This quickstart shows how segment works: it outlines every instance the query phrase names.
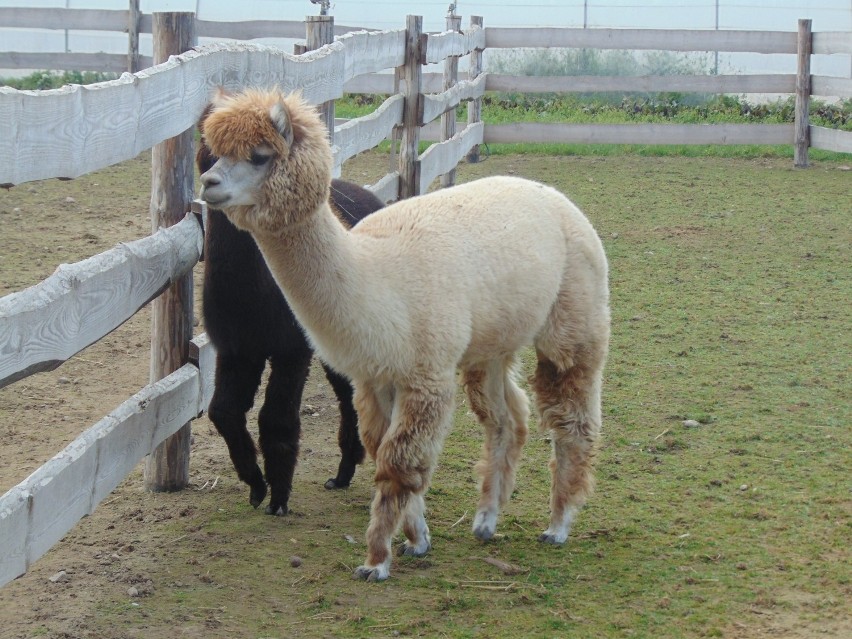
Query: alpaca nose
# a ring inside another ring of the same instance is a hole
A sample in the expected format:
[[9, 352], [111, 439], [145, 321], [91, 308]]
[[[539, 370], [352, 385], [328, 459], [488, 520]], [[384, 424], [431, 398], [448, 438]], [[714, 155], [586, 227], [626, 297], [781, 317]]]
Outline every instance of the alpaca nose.
[[218, 186], [222, 182], [218, 175], [214, 174], [209, 170], [200, 176], [200, 180], [203, 186], [207, 188]]

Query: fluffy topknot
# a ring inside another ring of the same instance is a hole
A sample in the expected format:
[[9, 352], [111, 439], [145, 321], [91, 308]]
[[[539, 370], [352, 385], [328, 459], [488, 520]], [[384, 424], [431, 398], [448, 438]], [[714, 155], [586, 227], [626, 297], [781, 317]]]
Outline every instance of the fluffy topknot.
[[277, 127], [279, 123], [272, 118], [275, 110], [283, 106], [292, 131], [293, 144], [307, 142], [313, 147], [328, 147], [326, 130], [315, 108], [303, 99], [300, 93], [285, 95], [279, 90], [247, 89], [237, 94], [218, 93], [212, 100], [213, 110], [204, 122], [205, 141], [215, 156], [248, 161], [252, 152], [258, 145], [267, 144], [281, 157], [286, 156], [290, 150], [288, 143]]

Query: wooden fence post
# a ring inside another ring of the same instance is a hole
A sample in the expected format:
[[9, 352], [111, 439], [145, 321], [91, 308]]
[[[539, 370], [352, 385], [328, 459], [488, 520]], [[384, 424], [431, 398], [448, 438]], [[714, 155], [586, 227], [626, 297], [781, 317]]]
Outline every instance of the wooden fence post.
[[[394, 126], [391, 138], [391, 144], [389, 156], [389, 173], [399, 169], [397, 154], [401, 138], [401, 126]], [[394, 69], [393, 95], [400, 93], [400, 87], [403, 80], [403, 67], [398, 67]]]
[[808, 149], [810, 144], [809, 125], [809, 109], [811, 89], [811, 81], [810, 66], [812, 47], [812, 21], [808, 19], [800, 19], [798, 23], [797, 54], [797, 75], [796, 79], [794, 165], [802, 168], [808, 166]]
[[[311, 51], [334, 42], [334, 17], [329, 15], [320, 15], [318, 16], [307, 16], [305, 21], [306, 31], [306, 50]], [[321, 116], [327, 127], [329, 140], [333, 145], [335, 122], [335, 104], [332, 99], [318, 106]]]
[[422, 69], [425, 34], [422, 29], [422, 16], [408, 15], [406, 25], [406, 59], [403, 68], [403, 77], [405, 84], [404, 94], [403, 123], [399, 159], [399, 200], [420, 194], [420, 167], [419, 152], [420, 130], [423, 114], [422, 83]]
[[133, 74], [139, 70], [139, 24], [141, 16], [139, 5], [139, 0], [129, 0], [128, 23], [128, 71]]
[[[470, 54], [468, 79], [471, 81], [475, 80], [482, 72], [482, 66], [483, 54], [481, 49], [475, 49]], [[481, 121], [482, 103], [482, 98], [478, 98], [468, 102], [468, 125], [477, 123]], [[477, 144], [472, 147], [466, 157], [467, 163], [477, 163], [480, 158], [480, 145]], [[483, 27], [483, 16], [471, 16], [470, 21], [470, 30], [479, 29]]]
[[[442, 87], [444, 91], [448, 90], [458, 83], [458, 56], [448, 56], [444, 64], [444, 69]], [[456, 133], [456, 108], [454, 107], [441, 115], [442, 141], [450, 140]], [[460, 32], [461, 22], [461, 17], [454, 14], [455, 4], [450, 4], [450, 11], [446, 17], [446, 30]], [[440, 181], [442, 187], [448, 187], [455, 184], [456, 176], [456, 169], [454, 168], [441, 176]]]
[[[160, 227], [168, 227], [180, 221], [190, 209], [193, 195], [194, 128], [152, 147], [152, 193], [150, 207], [153, 233]], [[191, 272], [172, 285], [152, 303], [152, 332], [150, 378], [153, 383], [187, 363], [193, 324], [193, 281]], [[154, 491], [175, 491], [186, 488], [189, 478], [190, 425], [188, 422], [176, 433], [164, 441], [147, 457], [145, 471], [145, 488]], [[154, 65], [167, 61], [169, 56], [185, 52], [196, 44], [194, 13], [153, 13]]]

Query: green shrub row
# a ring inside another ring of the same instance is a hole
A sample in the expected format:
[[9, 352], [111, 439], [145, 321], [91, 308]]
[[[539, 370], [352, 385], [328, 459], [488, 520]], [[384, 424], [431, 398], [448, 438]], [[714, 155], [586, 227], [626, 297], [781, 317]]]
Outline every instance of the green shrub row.
[[[705, 96], [703, 101], [697, 103], [680, 93], [667, 93], [655, 95], [621, 96], [617, 100], [610, 94], [572, 95], [505, 93], [488, 93], [483, 98], [482, 118], [486, 123], [499, 124], [514, 122], [611, 123], [659, 122], [688, 123], [793, 123], [795, 114], [795, 101], [793, 97], [765, 103], [752, 103], [742, 96], [721, 95]], [[815, 125], [852, 131], [852, 98], [834, 105], [813, 99], [810, 105], [810, 120]], [[337, 117], [347, 118], [358, 117], [372, 112], [388, 96], [360, 95], [347, 95], [336, 102]], [[466, 109], [463, 104], [457, 111], [458, 118], [466, 118]]]
[[20, 90], [43, 90], [59, 88], [68, 84], [78, 84], [85, 85], [115, 79], [119, 77], [116, 73], [95, 72], [91, 71], [82, 72], [78, 71], [65, 71], [61, 73], [55, 71], [41, 70], [20, 78], [0, 78], [0, 86], [7, 86]]

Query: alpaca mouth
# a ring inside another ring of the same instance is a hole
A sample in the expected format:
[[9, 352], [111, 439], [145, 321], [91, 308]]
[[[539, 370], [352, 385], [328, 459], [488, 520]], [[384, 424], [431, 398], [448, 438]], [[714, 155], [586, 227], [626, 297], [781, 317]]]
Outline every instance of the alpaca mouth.
[[219, 207], [231, 198], [226, 194], [219, 194], [211, 193], [208, 188], [202, 187], [199, 197], [209, 205]]

